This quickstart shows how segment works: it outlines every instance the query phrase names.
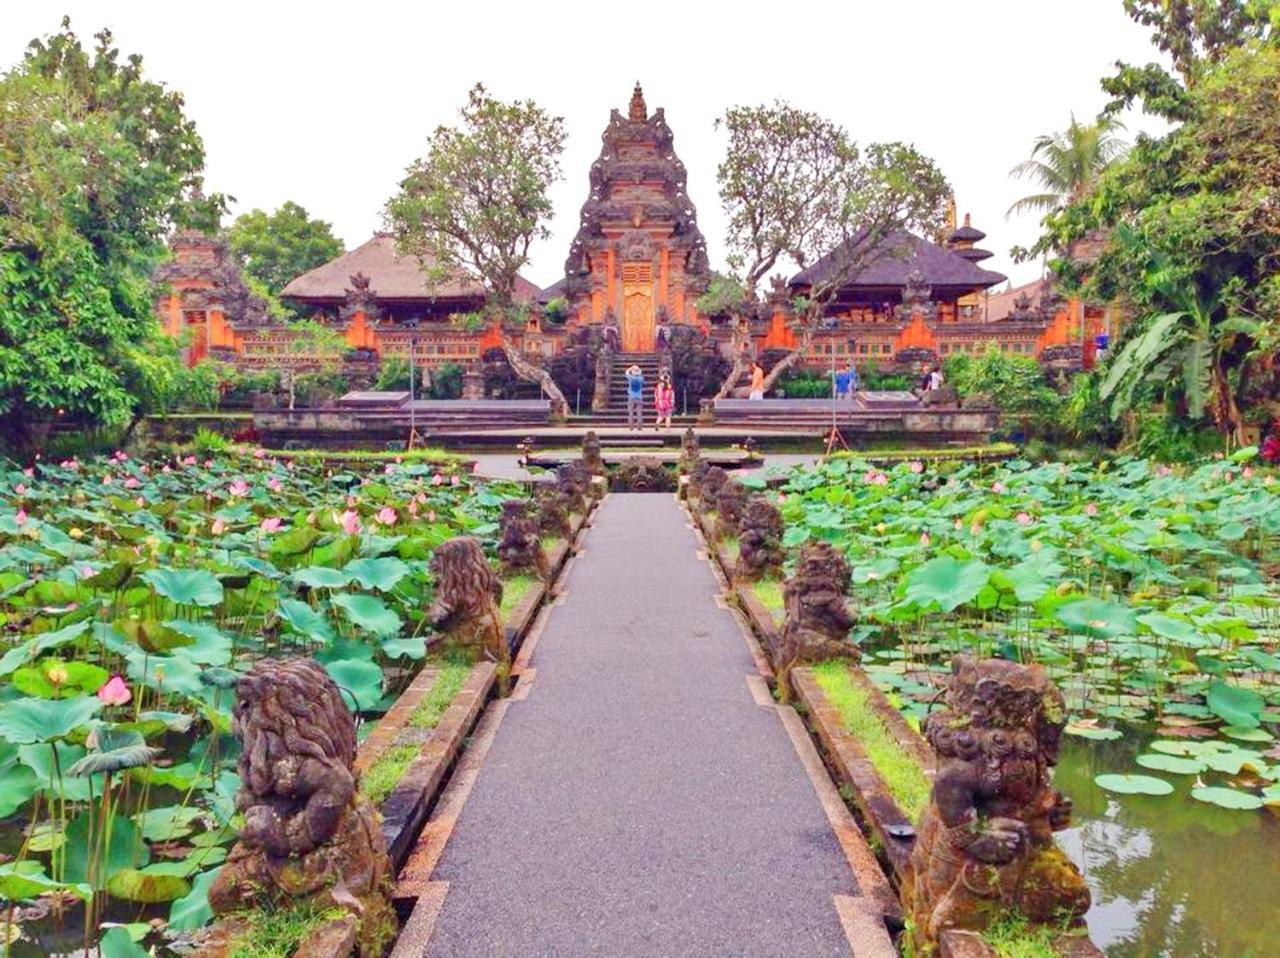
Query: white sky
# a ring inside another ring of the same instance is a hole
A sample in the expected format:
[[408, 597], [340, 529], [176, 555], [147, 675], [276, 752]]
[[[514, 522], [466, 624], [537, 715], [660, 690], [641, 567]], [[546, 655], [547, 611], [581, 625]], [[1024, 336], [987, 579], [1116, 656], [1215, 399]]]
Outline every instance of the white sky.
[[[905, 139], [936, 159], [956, 191], [959, 215], [970, 212], [995, 256], [982, 264], [1022, 282], [1036, 277], [1036, 264], [1013, 265], [1007, 251], [1037, 238], [1037, 215], [1004, 220], [1008, 205], [1036, 188], [1008, 177], [1008, 170], [1027, 156], [1035, 136], [1064, 128], [1071, 113], [1091, 118], [1106, 100], [1097, 82], [1117, 59], [1145, 63], [1158, 57], [1144, 29], [1127, 20], [1119, 0], [1007, 0], [793, 3], [723, 2], [448, 2], [335, 4], [226, 0], [213, 4], [112, 0], [6, 3], [0, 26], [0, 71], [18, 61], [29, 38], [55, 31], [64, 12], [85, 41], [106, 24], [123, 53], [142, 53], [147, 75], [181, 91], [207, 147], [206, 188], [237, 196], [234, 213], [294, 200], [331, 224], [350, 249], [380, 227], [382, 207], [436, 125], [454, 122], [469, 87], [479, 79], [499, 98], [532, 98], [565, 120], [569, 134], [550, 241], [535, 246], [527, 276], [544, 287], [560, 277], [610, 108], [625, 111], [634, 81], [641, 80], [650, 110], [664, 106], [714, 266], [723, 267], [723, 221], [714, 179], [725, 141], [712, 124], [727, 106], [783, 99], [843, 123], [858, 141]], [[1156, 128], [1148, 117], [1126, 117], [1130, 131]]]

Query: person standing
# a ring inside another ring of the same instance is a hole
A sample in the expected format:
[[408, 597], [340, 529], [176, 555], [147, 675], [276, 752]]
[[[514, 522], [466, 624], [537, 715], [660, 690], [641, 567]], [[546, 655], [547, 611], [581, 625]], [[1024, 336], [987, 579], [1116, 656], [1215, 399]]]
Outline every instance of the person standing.
[[765, 374], [763, 369], [758, 362], [752, 362], [751, 381], [749, 396], [749, 400], [761, 400], [764, 396], [764, 382]]
[[665, 371], [660, 374], [655, 391], [655, 406], [656, 412], [655, 431], [659, 430], [663, 425], [670, 429], [674, 405], [674, 391], [672, 381], [669, 373]]
[[634, 429], [643, 429], [643, 397], [644, 377], [643, 372], [639, 366], [633, 363], [626, 371], [627, 395], [628, 427]]
[[851, 400], [853, 393], [859, 386], [857, 373], [852, 360], [848, 360], [845, 368], [834, 373], [834, 389], [836, 398], [840, 400]]
[[929, 376], [929, 390], [932, 391], [940, 390], [944, 384], [944, 379], [940, 365], [935, 364]]

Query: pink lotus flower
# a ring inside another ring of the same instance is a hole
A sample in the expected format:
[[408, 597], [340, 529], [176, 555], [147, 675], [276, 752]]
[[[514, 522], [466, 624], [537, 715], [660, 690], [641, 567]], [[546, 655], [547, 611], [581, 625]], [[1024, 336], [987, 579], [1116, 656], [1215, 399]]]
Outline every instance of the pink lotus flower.
[[139, 508], [145, 507], [146, 503], [144, 497], [139, 496], [135, 498], [135, 503]]
[[784, 492], [779, 492], [777, 498], [777, 502], [782, 505], [786, 500], [786, 496]]
[[266, 455], [266, 449], [259, 447], [254, 449], [252, 454], [255, 459], [263, 459]]
[[348, 495], [346, 502], [347, 507], [351, 508], [355, 507], [358, 501], [357, 497], [353, 495]]
[[136, 477], [130, 476], [125, 480], [124, 487], [127, 489], [134, 489], [139, 487], [141, 483]]
[[279, 479], [272, 475], [267, 481], [266, 485], [271, 491], [277, 493], [282, 490], [283, 486]]
[[1166, 477], [1172, 474], [1173, 471], [1171, 467], [1162, 464], [1157, 469], [1157, 475], [1161, 477]]
[[1024, 511], [1019, 513], [1015, 516], [1015, 520], [1021, 525], [1028, 525], [1032, 522], [1032, 518], [1030, 514]]
[[395, 473], [396, 469], [395, 464], [387, 464], [384, 468], [384, 474], [391, 475]]
[[117, 450], [112, 457], [119, 462], [127, 461], [129, 457], [127, 453], [122, 450]]
[[23, 474], [29, 478], [34, 478], [34, 467], [28, 467], [23, 470]]
[[168, 475], [171, 471], [171, 467], [166, 463], [162, 468], [161, 472]]
[[106, 485], [110, 485], [113, 481], [113, 477], [109, 472], [102, 477], [101, 484], [105, 486]]
[[335, 517], [343, 529], [346, 534], [354, 535], [359, 533], [361, 526], [358, 514], [352, 510], [347, 510], [339, 516]]
[[924, 469], [924, 465], [922, 461], [917, 460], [910, 463], [910, 471], [917, 474], [922, 473]]
[[260, 524], [260, 529], [264, 532], [270, 533], [280, 530], [282, 523], [282, 519], [278, 517], [270, 517], [262, 520]]
[[96, 694], [105, 705], [112, 706], [122, 706], [131, 701], [132, 696], [128, 687], [120, 675], [114, 675], [98, 689]]
[[28, 515], [26, 511], [20, 507], [15, 516], [16, 525], [23, 526], [28, 520]]
[[996, 494], [1000, 494], [1005, 491], [1005, 487], [1003, 483], [996, 481], [991, 487], [991, 491]]
[[82, 563], [76, 570], [79, 578], [87, 578], [92, 577], [95, 573], [94, 569], [86, 563]]
[[419, 510], [418, 503], [411, 499], [406, 508], [410, 515], [416, 517]]
[[388, 527], [395, 524], [397, 520], [397, 515], [396, 510], [389, 506], [385, 506], [376, 513], [375, 520], [379, 523]]
[[927, 548], [929, 547], [931, 541], [928, 532], [922, 532], [920, 538], [920, 543], [922, 547]]
[[309, 512], [306, 518], [306, 523], [309, 525], [315, 525], [317, 518], [316, 513], [313, 511]]
[[456, 486], [460, 485], [461, 481], [459, 476], [455, 474], [456, 475], [451, 476], [451, 485], [456, 487]]
[[244, 497], [248, 495], [250, 488], [247, 482], [243, 480], [236, 480], [229, 485], [229, 492], [232, 497]]
[[222, 518], [215, 518], [211, 526], [211, 530], [213, 535], [220, 535], [224, 533], [226, 529], [226, 524]]
[[15, 493], [20, 496], [25, 495], [27, 490], [25, 484], [19, 482], [14, 489]]
[[420, 504], [425, 504], [428, 502], [428, 498], [425, 493], [419, 492], [415, 497], [415, 501]]
[[1222, 460], [1225, 454], [1220, 451], [1214, 453], [1214, 460]]
[[953, 529], [959, 532], [962, 528], [962, 521], [958, 518], [953, 521]]
[[140, 467], [140, 471], [144, 474], [148, 474], [150, 470], [150, 466], [144, 463]]
[[1096, 516], [1098, 513], [1098, 508], [1093, 502], [1089, 502], [1084, 507], [1085, 514], [1091, 516]]
[[1254, 474], [1254, 470], [1250, 467], [1246, 466], [1242, 471], [1241, 476], [1245, 479], [1251, 479]]
[[193, 455], [189, 455], [182, 460], [183, 465], [194, 465], [198, 462], [196, 456]]
[[444, 478], [442, 474], [436, 472], [432, 479], [432, 486], [441, 486], [444, 482]]
[[471, 471], [473, 475], [479, 475], [481, 470], [480, 463], [476, 462], [472, 464]]
[[436, 522], [437, 517], [434, 510], [428, 512], [427, 517], [427, 521], [432, 523]]

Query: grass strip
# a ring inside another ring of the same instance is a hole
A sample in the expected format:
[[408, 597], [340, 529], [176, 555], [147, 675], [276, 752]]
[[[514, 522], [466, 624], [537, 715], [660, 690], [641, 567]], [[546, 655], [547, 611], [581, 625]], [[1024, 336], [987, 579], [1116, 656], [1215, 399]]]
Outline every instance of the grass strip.
[[226, 958], [290, 958], [297, 950], [304, 940], [328, 922], [342, 917], [345, 913], [344, 909], [331, 906], [322, 907], [315, 902], [306, 902], [293, 907], [281, 908], [266, 908], [237, 914], [232, 917], [244, 919], [248, 927], [246, 934], [237, 937]]
[[836, 660], [813, 666], [814, 675], [829, 701], [839, 712], [846, 730], [856, 737], [897, 803], [912, 821], [918, 821], [930, 798], [931, 786], [921, 767], [900, 745], [880, 720], [868, 700], [868, 692], [850, 679], [846, 663]]
[[517, 575], [503, 580], [503, 595], [500, 607], [501, 616], [505, 622], [529, 589], [538, 581], [533, 576], [525, 575]]

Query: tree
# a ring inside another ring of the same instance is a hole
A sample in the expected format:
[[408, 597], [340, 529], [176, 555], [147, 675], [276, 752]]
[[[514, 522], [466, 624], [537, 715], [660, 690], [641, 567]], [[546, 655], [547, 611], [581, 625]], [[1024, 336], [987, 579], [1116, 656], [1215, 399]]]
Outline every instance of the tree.
[[181, 95], [145, 78], [138, 55], [121, 64], [109, 32], [99, 33], [94, 51], [85, 50], [65, 19], [60, 33], [32, 43], [24, 59], [0, 81], [0, 433], [8, 443], [23, 450], [37, 440], [40, 429], [56, 419], [88, 427], [125, 425], [131, 418], [171, 404], [181, 383], [177, 346], [163, 334], [154, 313], [150, 274], [164, 252], [163, 235], [176, 224], [201, 225], [215, 219], [224, 205], [223, 196], [199, 197], [205, 150], [193, 124], [183, 115]]
[[285, 285], [294, 278], [331, 260], [343, 252], [342, 242], [334, 237], [329, 223], [318, 219], [312, 219], [303, 207], [292, 201], [287, 201], [271, 214], [256, 209], [238, 216], [228, 231], [228, 239], [231, 250], [246, 273], [260, 282], [271, 296], [278, 297]]
[[1043, 191], [1022, 198], [1009, 207], [1006, 217], [1030, 211], [1050, 212], [1079, 201], [1093, 189], [1102, 170], [1125, 151], [1127, 145], [1113, 134], [1124, 126], [1112, 116], [1100, 117], [1094, 124], [1081, 124], [1072, 116], [1066, 131], [1037, 137], [1029, 158], [1010, 170], [1011, 176], [1034, 181]]
[[[797, 305], [798, 348], [776, 363], [764, 381], [766, 390], [805, 354], [830, 302], [839, 291], [876, 259], [895, 254], [888, 239], [895, 230], [916, 229], [932, 234], [941, 227], [951, 189], [931, 159], [902, 143], [873, 143], [861, 149], [842, 128], [818, 115], [777, 100], [772, 106], [731, 107], [717, 123], [730, 135], [725, 157], [717, 169], [720, 197], [729, 224], [726, 240], [730, 265], [740, 272], [748, 301], [755, 301], [758, 282], [781, 261], [795, 263], [801, 270], [829, 252], [828, 269]], [[746, 338], [741, 321], [735, 364], [718, 395], [727, 396], [740, 380], [746, 365]]]
[[1280, 145], [1274, 133], [1280, 126], [1280, 48], [1272, 38], [1247, 40], [1235, 49], [1216, 49], [1185, 64], [1186, 81], [1167, 76], [1141, 95], [1165, 109], [1176, 89], [1178, 125], [1161, 137], [1140, 136], [1129, 154], [1102, 174], [1093, 195], [1046, 218], [1041, 250], [1065, 249], [1080, 237], [1103, 234], [1107, 239], [1086, 262], [1062, 257], [1054, 267], [1065, 283], [1093, 298], [1124, 303], [1132, 318], [1107, 365], [1100, 391], [1116, 418], [1143, 394], [1177, 404], [1194, 420], [1207, 414], [1222, 431], [1241, 441], [1247, 408], [1279, 393], [1280, 305]]
[[[547, 224], [553, 212], [548, 190], [561, 175], [560, 157], [565, 142], [564, 119], [552, 116], [533, 101], [504, 102], [491, 97], [479, 83], [470, 92], [458, 127], [439, 126], [429, 140], [426, 156], [412, 164], [398, 194], [387, 203], [387, 214], [402, 249], [419, 257], [430, 282], [439, 282], [462, 271], [475, 277], [486, 290], [485, 318], [500, 323], [524, 313], [515, 296], [520, 270], [526, 266], [531, 242], [550, 236]], [[538, 382], [561, 412], [569, 407], [548, 371], [519, 354], [503, 330], [503, 349], [513, 369], [523, 379]]]

